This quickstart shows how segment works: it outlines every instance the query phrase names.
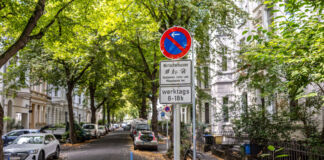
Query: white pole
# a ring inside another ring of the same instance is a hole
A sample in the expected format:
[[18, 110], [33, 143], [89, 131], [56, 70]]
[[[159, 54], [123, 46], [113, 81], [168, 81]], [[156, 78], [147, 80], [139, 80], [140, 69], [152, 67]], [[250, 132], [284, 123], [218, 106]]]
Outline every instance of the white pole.
[[191, 50], [192, 54], [192, 118], [193, 116], [192, 123], [193, 143], [193, 160], [196, 160], [196, 129], [196, 113], [195, 96], [196, 93], [195, 88], [195, 61], [194, 46], [193, 48], [194, 42], [194, 35], [192, 35], [192, 46]]
[[168, 152], [168, 144], [169, 140], [168, 135], [168, 119], [165, 121], [167, 122], [166, 127], [166, 137], [167, 135], [166, 148]]
[[175, 106], [174, 111], [174, 129], [173, 127], [174, 133], [174, 160], [180, 160], [180, 114], [179, 105], [173, 105]]

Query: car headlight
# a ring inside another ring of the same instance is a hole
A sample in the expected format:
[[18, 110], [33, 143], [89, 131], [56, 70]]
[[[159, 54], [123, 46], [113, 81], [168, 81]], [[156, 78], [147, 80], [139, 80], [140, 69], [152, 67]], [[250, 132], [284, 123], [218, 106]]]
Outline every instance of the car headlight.
[[38, 149], [34, 149], [36, 150], [32, 150], [28, 151], [30, 155], [31, 154], [37, 154], [38, 153]]

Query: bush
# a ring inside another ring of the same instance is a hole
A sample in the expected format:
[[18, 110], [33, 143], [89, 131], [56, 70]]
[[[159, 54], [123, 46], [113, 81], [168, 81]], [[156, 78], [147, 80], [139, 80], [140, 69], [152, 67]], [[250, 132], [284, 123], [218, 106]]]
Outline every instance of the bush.
[[105, 125], [105, 124], [102, 119], [100, 120], [98, 120], [98, 125]]
[[[76, 137], [78, 142], [84, 142], [86, 140], [85, 133], [81, 126], [76, 122], [74, 124], [74, 128], [76, 133]], [[62, 137], [63, 141], [65, 141], [69, 140], [69, 130], [65, 132]]]

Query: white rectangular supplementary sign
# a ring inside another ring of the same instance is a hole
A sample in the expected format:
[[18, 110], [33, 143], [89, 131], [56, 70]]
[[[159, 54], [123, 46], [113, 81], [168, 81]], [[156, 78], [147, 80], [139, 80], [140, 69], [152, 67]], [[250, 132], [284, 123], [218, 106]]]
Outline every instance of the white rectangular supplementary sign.
[[191, 68], [191, 61], [189, 60], [182, 60], [180, 61], [161, 61], [160, 64], [160, 85], [180, 85], [191, 84], [191, 78], [192, 73]]
[[192, 103], [192, 93], [191, 86], [171, 86], [165, 87], [167, 86], [160, 86], [160, 103], [163, 104], [188, 104]]

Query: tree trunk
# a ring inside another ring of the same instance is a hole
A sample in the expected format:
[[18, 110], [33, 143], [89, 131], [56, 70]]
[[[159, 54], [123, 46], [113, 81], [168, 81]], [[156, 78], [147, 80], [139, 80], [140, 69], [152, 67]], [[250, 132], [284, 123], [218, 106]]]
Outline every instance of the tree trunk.
[[72, 97], [72, 93], [74, 86], [70, 84], [68, 86], [68, 90], [66, 94], [66, 96], [68, 103], [69, 119], [69, 132], [71, 143], [73, 144], [77, 142], [74, 125], [74, 119], [73, 106]]
[[103, 119], [102, 117], [103, 125], [107, 124], [105, 123], [106, 119], [106, 114], [105, 105], [104, 103], [102, 109], [103, 115]]
[[[3, 134], [3, 124], [4, 110], [0, 102], [0, 136], [1, 138]], [[3, 142], [2, 137], [0, 140], [0, 149], [1, 147], [0, 152], [0, 160], [3, 160]]]
[[140, 112], [140, 118], [147, 119], [147, 112], [146, 99], [145, 90], [145, 86], [144, 79], [141, 79], [142, 86], [141, 87], [141, 99], [142, 97]]
[[90, 100], [90, 104], [91, 116], [91, 123], [96, 123], [96, 108], [94, 103], [96, 102], [94, 102], [95, 94], [95, 89], [96, 91], [95, 86], [95, 84], [91, 82], [89, 84]]
[[110, 110], [109, 103], [108, 101], [106, 106], [107, 108], [107, 122], [110, 127]]
[[156, 83], [154, 82], [152, 82], [152, 95], [151, 99], [152, 103], [152, 119], [151, 123], [152, 125], [152, 129], [155, 135], [158, 135], [158, 128], [157, 113], [157, 95], [156, 97], [157, 89], [158, 89]]
[[174, 124], [173, 126], [174, 122], [173, 119], [174, 111], [174, 107], [172, 104], [171, 108], [171, 112], [170, 121], [171, 123], [169, 127], [169, 134], [171, 145], [170, 143], [169, 151], [173, 152], [173, 128]]

